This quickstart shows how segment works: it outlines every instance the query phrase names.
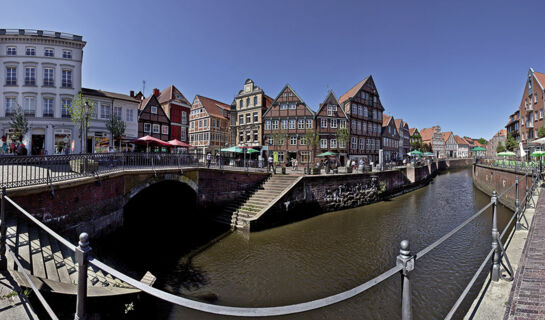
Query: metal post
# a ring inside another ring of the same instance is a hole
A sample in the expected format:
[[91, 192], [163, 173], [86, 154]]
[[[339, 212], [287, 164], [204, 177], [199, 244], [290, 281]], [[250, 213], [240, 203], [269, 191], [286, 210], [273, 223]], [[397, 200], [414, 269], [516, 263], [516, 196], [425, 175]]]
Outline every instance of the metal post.
[[491, 197], [492, 205], [493, 216], [492, 227], [492, 249], [494, 250], [493, 261], [491, 280], [495, 282], [499, 281], [500, 275], [500, 249], [498, 244], [498, 240], [497, 217], [497, 192], [494, 190], [492, 194], [492, 199]]
[[0, 197], [1, 201], [0, 214], [1, 223], [0, 228], [0, 270], [4, 271], [7, 269], [6, 250], [7, 227], [6, 218], [5, 208], [6, 204], [5, 198], [7, 193], [6, 192], [6, 186], [2, 186]]
[[87, 295], [87, 276], [88, 260], [88, 256], [91, 250], [89, 246], [87, 233], [81, 233], [79, 237], [79, 244], [75, 252], [76, 261], [78, 264], [78, 273], [77, 296], [77, 300], [76, 309], [75, 320], [85, 320], [85, 306]]
[[396, 261], [397, 265], [402, 267], [401, 273], [402, 279], [402, 311], [402, 320], [412, 320], [411, 294], [410, 279], [409, 275], [412, 270], [414, 270], [414, 265], [415, 261], [413, 256], [410, 255], [410, 248], [408, 240], [403, 240], [400, 244], [400, 255], [398, 255]]
[[516, 194], [515, 204], [516, 224], [515, 230], [521, 230], [520, 219], [520, 210], [519, 191], [519, 180], [517, 175], [515, 182]]

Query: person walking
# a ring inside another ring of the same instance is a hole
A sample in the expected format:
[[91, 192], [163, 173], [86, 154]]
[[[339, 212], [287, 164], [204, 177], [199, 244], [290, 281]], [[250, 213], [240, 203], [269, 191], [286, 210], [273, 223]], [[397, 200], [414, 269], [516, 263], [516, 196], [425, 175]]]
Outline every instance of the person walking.
[[207, 168], [210, 168], [210, 166], [212, 158], [212, 155], [209, 151], [206, 156], [207, 166]]
[[295, 157], [294, 162], [294, 170], [297, 171], [298, 169], [298, 161]]
[[273, 156], [271, 155], [269, 155], [268, 160], [268, 165], [267, 170], [268, 172], [273, 171], [274, 171], [273, 162]]

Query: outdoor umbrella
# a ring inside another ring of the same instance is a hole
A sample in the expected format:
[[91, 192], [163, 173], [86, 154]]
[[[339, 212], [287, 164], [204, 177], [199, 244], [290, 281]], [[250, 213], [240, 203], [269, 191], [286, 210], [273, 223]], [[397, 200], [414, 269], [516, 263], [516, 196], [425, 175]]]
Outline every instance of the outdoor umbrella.
[[482, 147], [478, 146], [476, 147], [475, 147], [471, 150], [476, 151], [486, 151], [486, 149]]
[[174, 147], [181, 147], [188, 148], [192, 148], [194, 147], [184, 142], [180, 141], [176, 139], [174, 139], [167, 142]]
[[338, 153], [327, 151], [329, 152], [325, 152], [317, 155], [318, 157], [327, 156], [335, 155]]
[[536, 151], [532, 153], [531, 156], [534, 157], [538, 157], [545, 156], [545, 151]]
[[517, 155], [513, 152], [509, 151], [505, 151], [503, 152], [497, 153], [497, 156], [515, 156]]
[[410, 152], [407, 154], [410, 156], [421, 156], [424, 154], [418, 150], [414, 150]]
[[424, 152], [423, 155], [426, 156], [432, 156], [433, 158], [434, 154], [431, 152]]
[[222, 152], [227, 152], [242, 153], [243, 151], [243, 149], [239, 147], [233, 146], [232, 147], [226, 148], [221, 149]]
[[139, 138], [132, 141], [136, 144], [146, 145], [146, 151], [148, 151], [149, 144], [153, 145], [157, 145], [166, 147], [170, 147], [171, 146], [169, 143], [153, 137], [152, 137], [148, 135]]
[[259, 152], [259, 151], [252, 148], [248, 148], [247, 151], [247, 153], [254, 153]]

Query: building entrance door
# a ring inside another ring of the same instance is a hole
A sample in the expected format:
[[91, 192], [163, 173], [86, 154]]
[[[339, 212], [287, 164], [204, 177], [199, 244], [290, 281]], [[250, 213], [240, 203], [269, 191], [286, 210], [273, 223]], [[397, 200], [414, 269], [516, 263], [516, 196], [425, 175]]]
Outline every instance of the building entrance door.
[[32, 147], [31, 154], [34, 155], [40, 155], [42, 149], [44, 149], [44, 145], [45, 135], [32, 135], [32, 140], [31, 149]]

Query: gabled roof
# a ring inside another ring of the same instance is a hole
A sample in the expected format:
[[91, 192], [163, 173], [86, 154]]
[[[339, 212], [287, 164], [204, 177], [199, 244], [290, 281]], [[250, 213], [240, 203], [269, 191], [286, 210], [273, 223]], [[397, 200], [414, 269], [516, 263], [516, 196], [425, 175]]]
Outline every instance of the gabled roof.
[[330, 90], [328, 94], [324, 100], [320, 105], [316, 114], [317, 115], [320, 113], [323, 108], [330, 104], [334, 105], [338, 105], [339, 107], [337, 110], [341, 109], [340, 110], [344, 117], [348, 119], [348, 118], [342, 107], [340, 107], [340, 105], [332, 90]]
[[277, 101], [282, 95], [286, 89], [288, 89], [299, 99], [300, 103], [304, 105], [307, 110], [313, 115], [315, 115], [315, 112], [309, 108], [306, 104], [303, 99], [301, 99], [299, 95], [293, 89], [289, 84], [286, 84], [276, 97], [272, 103], [271, 102], [271, 107], [268, 108], [265, 112], [262, 117], [266, 115], [272, 108], [273, 105], [277, 103]]
[[453, 133], [454, 132], [441, 132], [444, 142], [446, 142], [450, 137]]
[[404, 123], [402, 119], [396, 119], [394, 120], [395, 124], [397, 130], [400, 131], [402, 126], [404, 125]]
[[414, 131], [418, 131], [418, 129], [417, 128], [410, 128], [409, 131], [409, 135], [411, 136], [416, 132]]
[[382, 119], [382, 127], [384, 127], [388, 126], [389, 122], [394, 118], [391, 116], [385, 115], [383, 112]]
[[136, 103], [140, 102], [140, 101], [128, 95], [117, 93], [100, 90], [93, 89], [87, 88], [82, 88], [81, 90], [83, 95], [87, 95], [106, 98], [123, 100], [125, 101], [136, 102]]
[[231, 106], [225, 103], [206, 97], [200, 95], [196, 95], [196, 96], [199, 100], [204, 108], [205, 108], [209, 115], [211, 115], [222, 118], [227, 119], [229, 118], [225, 117], [223, 110], [229, 113]]
[[457, 135], [454, 136], [454, 137], [457, 144], [462, 145], [469, 145], [469, 143], [463, 138]]
[[544, 88], [545, 84], [545, 75], [544, 73], [536, 72], [534, 71], [533, 73], [535, 77], [538, 81], [538, 82], [542, 89]]
[[361, 81], [359, 82], [353, 87], [340, 97], [339, 102], [340, 103], [342, 103], [355, 95], [364, 85], [371, 76], [368, 76]]
[[173, 85], [172, 85], [167, 88], [163, 90], [160, 94], [158, 98], [159, 103], [162, 104], [167, 102], [171, 100], [177, 99], [176, 98], [175, 94], [178, 93], [182, 96], [180, 100], [184, 103], [190, 106], [191, 104], [179, 90]]
[[434, 133], [436, 131], [432, 128], [424, 128], [419, 131], [423, 141], [431, 141]]

